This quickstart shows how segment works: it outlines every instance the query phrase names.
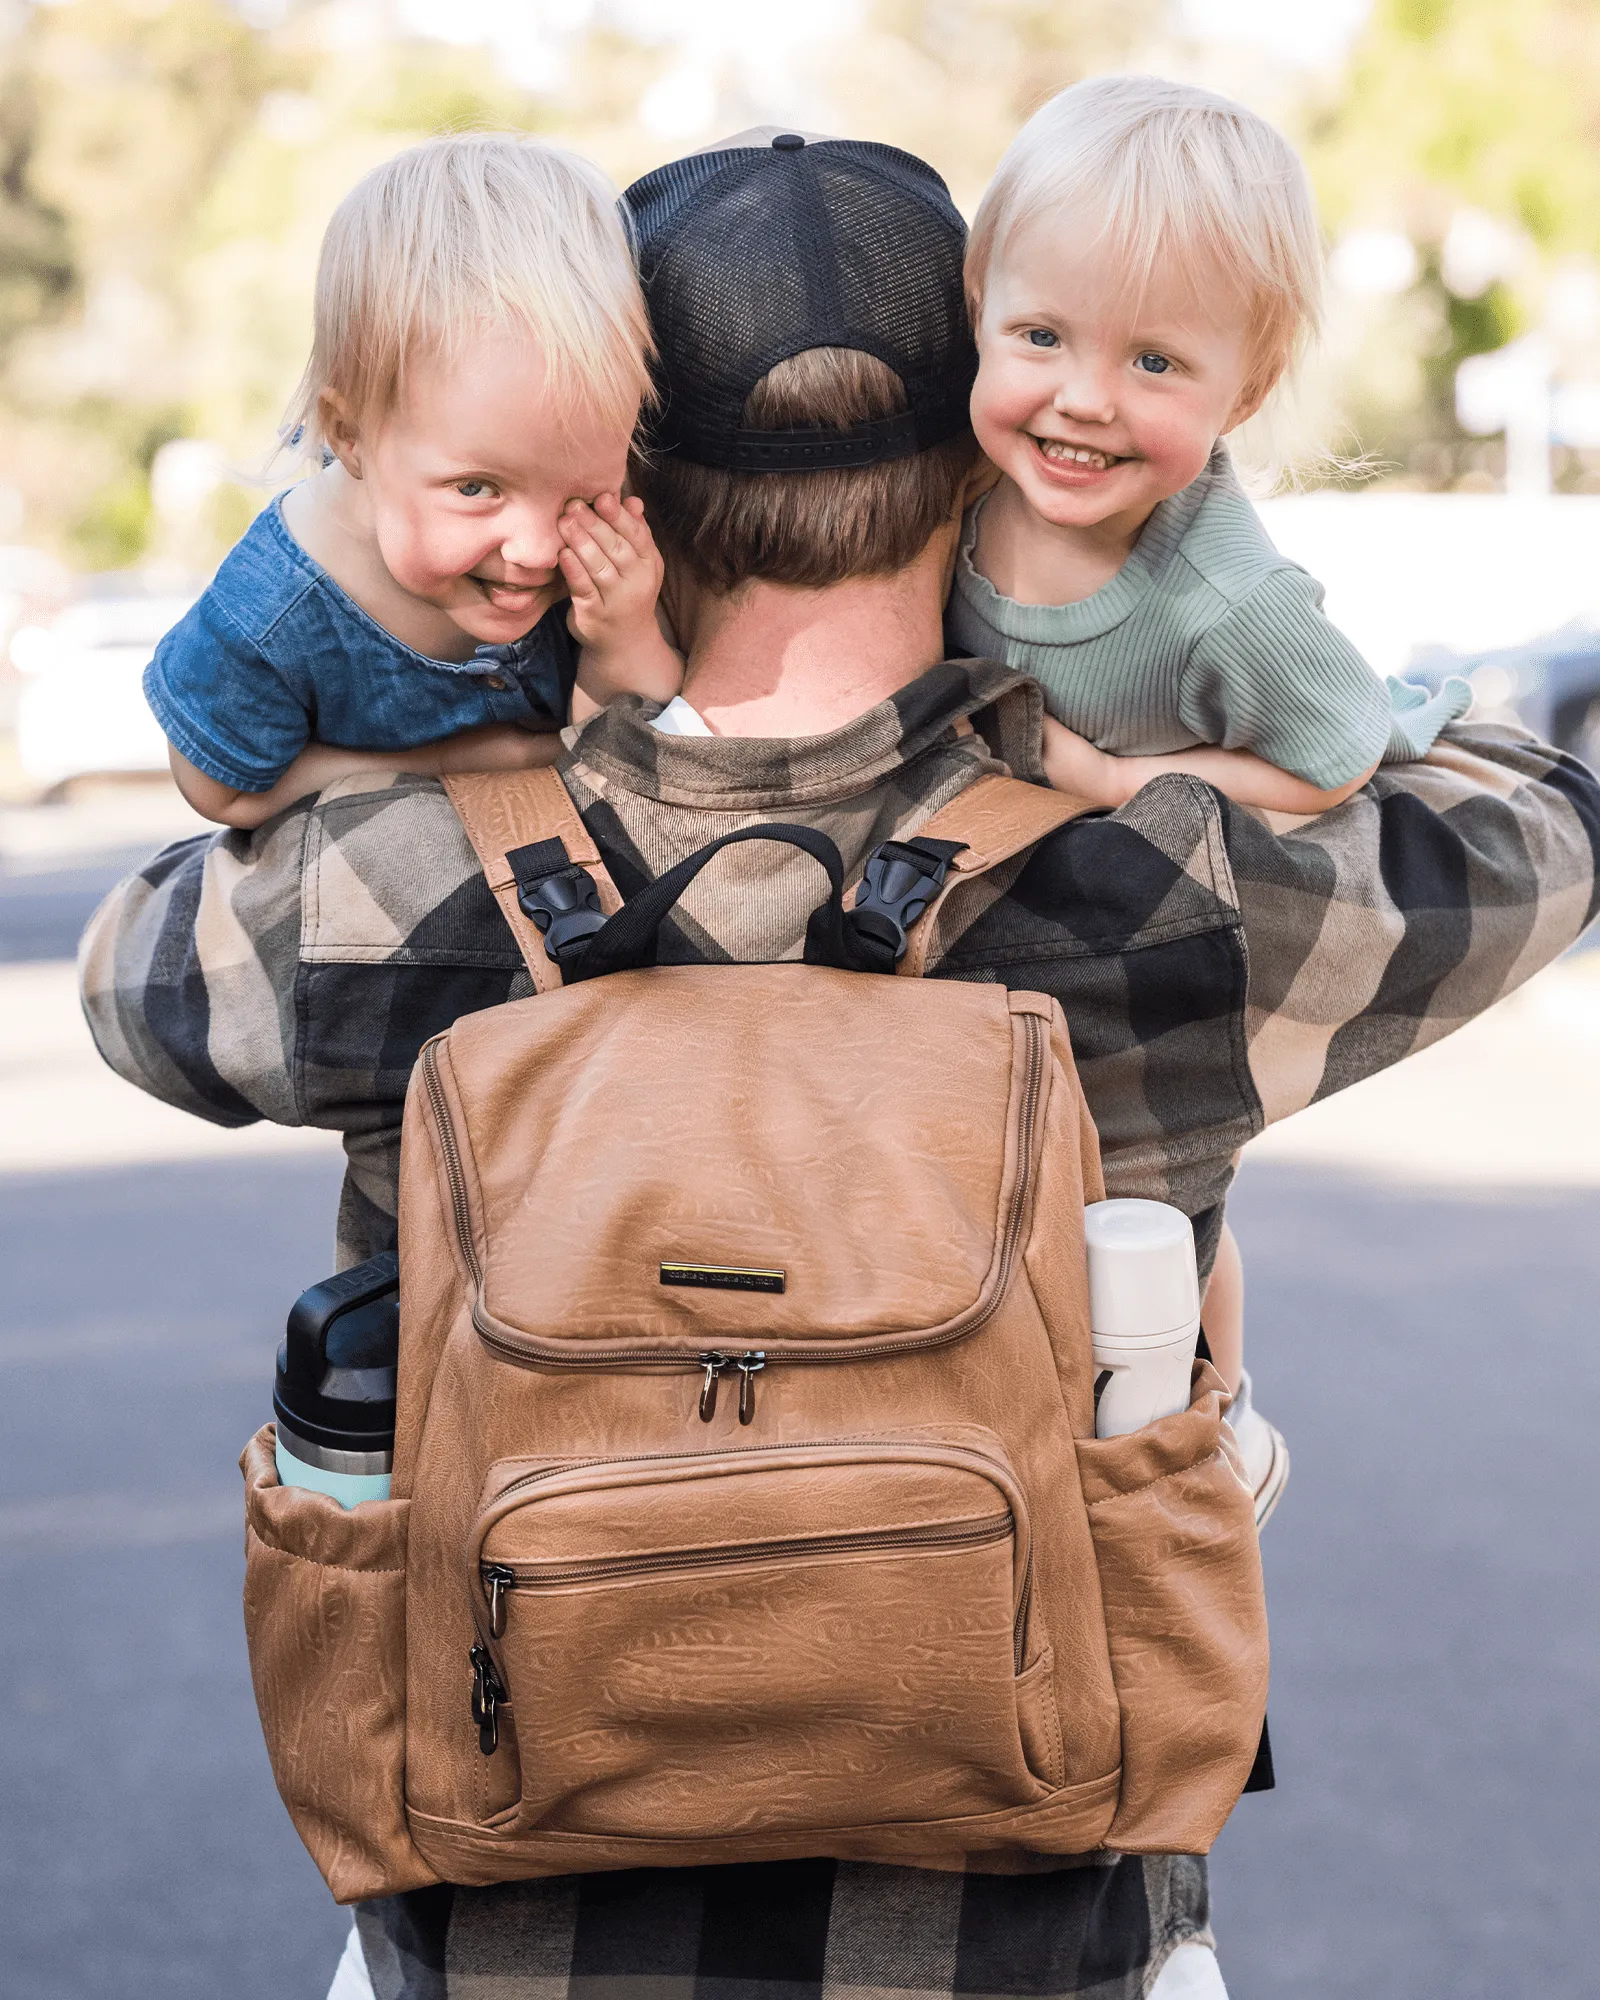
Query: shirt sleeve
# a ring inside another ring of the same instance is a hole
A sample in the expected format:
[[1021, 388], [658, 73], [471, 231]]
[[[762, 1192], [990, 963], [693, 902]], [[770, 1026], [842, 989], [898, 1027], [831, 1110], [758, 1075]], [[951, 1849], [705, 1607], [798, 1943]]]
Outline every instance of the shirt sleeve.
[[245, 637], [213, 589], [206, 592], [159, 645], [143, 679], [146, 698], [170, 743], [200, 771], [222, 784], [247, 792], [269, 791], [310, 739], [309, 691], [296, 691], [260, 648]]
[[412, 1067], [421, 1044], [458, 1017], [530, 991], [521, 957], [444, 790], [432, 780], [399, 776], [381, 783], [352, 776], [250, 832], [224, 832], [172, 846], [113, 890], [89, 921], [79, 959], [81, 1001], [98, 1051], [116, 1074], [161, 1100], [221, 1126], [241, 1126], [261, 1120], [341, 1131], [348, 1161], [339, 1227], [341, 1263], [356, 1262], [392, 1241], [401, 1118]]
[[1382, 759], [1390, 738], [1391, 709], [1384, 685], [1345, 636], [1323, 615], [1323, 588], [1304, 571], [1286, 564], [1274, 570], [1209, 628], [1191, 656], [1179, 690], [1180, 719], [1204, 741], [1247, 751], [1323, 790], [1345, 785]]
[[1275, 1122], [1447, 1036], [1511, 992], [1575, 941], [1600, 907], [1600, 781], [1584, 765], [1511, 726], [1457, 724], [1446, 730], [1424, 760], [1388, 766], [1341, 808], [1276, 833], [1264, 816], [1222, 801], [1227, 842], [1248, 951], [1247, 1060], [1265, 1123]]
[[101, 1057], [124, 1079], [165, 1102], [221, 1126], [244, 1126], [264, 1118], [288, 1125], [306, 1124], [297, 1084], [293, 962], [300, 940], [302, 810], [295, 810], [253, 833], [223, 833], [191, 839], [166, 850], [117, 886], [97, 909], [85, 931], [79, 954], [80, 999]]

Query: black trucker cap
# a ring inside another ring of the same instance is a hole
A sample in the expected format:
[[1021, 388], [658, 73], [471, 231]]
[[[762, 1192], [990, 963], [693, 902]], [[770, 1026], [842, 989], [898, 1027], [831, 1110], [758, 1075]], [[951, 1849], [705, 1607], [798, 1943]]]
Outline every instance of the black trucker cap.
[[[651, 445], [694, 463], [743, 471], [788, 471], [865, 466], [927, 450], [964, 430], [977, 360], [961, 287], [966, 228], [940, 176], [921, 159], [886, 145], [844, 140], [810, 142], [785, 132], [768, 144], [710, 152], [672, 162], [634, 183], [625, 193], [658, 349], [662, 405], [649, 425]], [[855, 349], [874, 355], [902, 378], [908, 402], [904, 412], [841, 429], [757, 430], [744, 426], [744, 405], [755, 384], [779, 362], [819, 346]]]

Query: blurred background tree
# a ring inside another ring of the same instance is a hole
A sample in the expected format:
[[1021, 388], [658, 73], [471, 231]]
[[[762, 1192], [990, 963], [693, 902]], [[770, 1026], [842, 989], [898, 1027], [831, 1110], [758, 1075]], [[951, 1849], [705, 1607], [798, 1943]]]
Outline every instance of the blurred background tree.
[[1590, 420], [1600, 367], [1600, 3], [1584, 0], [1378, 0], [1341, 71], [1303, 108], [1300, 131], [1333, 239], [1333, 316], [1326, 360], [1331, 399], [1361, 446], [1392, 462], [1405, 484], [1491, 490], [1501, 481], [1503, 449], [1468, 438], [1455, 420], [1455, 377], [1461, 363], [1539, 328], [1558, 377], [1578, 392], [1567, 399], [1571, 442], [1556, 451], [1556, 484], [1572, 490], [1600, 490], [1600, 428]]
[[[713, 0], [0, 0], [0, 541], [23, 538], [89, 570], [157, 560], [205, 571], [270, 491], [276, 421], [304, 361], [317, 242], [336, 199], [372, 164], [428, 132], [493, 125], [535, 131], [588, 151], [620, 182], [715, 134], [772, 115], [903, 145], [935, 161], [969, 213], [1016, 126], [1051, 92], [1095, 70], [1144, 66], [1195, 76], [1246, 96], [1290, 128], [1310, 160], [1334, 246], [1329, 341], [1307, 392], [1312, 429], [1375, 461], [1391, 484], [1494, 485], [1502, 447], [1467, 435], [1455, 420], [1454, 381], [1459, 362], [1541, 328], [1563, 382], [1600, 387], [1600, 0], [1380, 0], [1338, 61], [1297, 63], [1201, 32], [1219, 0], [816, 0], [801, 13]], [[1600, 455], [1580, 441], [1557, 454], [1560, 484], [1600, 488]]]

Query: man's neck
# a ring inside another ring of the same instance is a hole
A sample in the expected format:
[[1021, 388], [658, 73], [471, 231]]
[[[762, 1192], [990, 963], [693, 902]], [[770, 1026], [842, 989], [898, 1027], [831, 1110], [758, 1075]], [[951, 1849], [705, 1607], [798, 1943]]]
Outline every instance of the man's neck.
[[889, 576], [856, 579], [815, 590], [751, 581], [724, 598], [696, 589], [680, 593], [674, 607], [688, 654], [684, 697], [719, 735], [771, 738], [823, 734], [842, 727], [885, 700], [943, 658], [942, 609], [956, 531], [937, 533], [912, 565]]

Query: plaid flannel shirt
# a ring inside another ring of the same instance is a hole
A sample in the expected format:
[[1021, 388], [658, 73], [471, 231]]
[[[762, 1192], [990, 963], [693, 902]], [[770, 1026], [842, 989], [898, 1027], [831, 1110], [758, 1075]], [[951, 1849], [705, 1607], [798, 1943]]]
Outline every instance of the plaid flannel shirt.
[[[1191, 1215], [1208, 1266], [1239, 1147], [1264, 1126], [1429, 1044], [1491, 1005], [1575, 940], [1596, 909], [1600, 784], [1586, 768], [1511, 728], [1452, 727], [1424, 763], [1386, 767], [1344, 807], [1308, 822], [1251, 813], [1185, 776], [1164, 776], [1118, 812], [1075, 820], [1017, 861], [962, 887], [943, 904], [928, 972], [1047, 992], [1061, 1001], [1103, 1150], [1108, 1193], [1173, 1200]], [[459, 1016], [532, 991], [520, 957], [443, 790], [431, 780], [346, 781], [250, 834], [221, 834], [172, 847], [112, 893], [85, 934], [84, 1007], [105, 1060], [142, 1089], [218, 1123], [311, 1123], [344, 1133], [349, 1164], [339, 1226], [341, 1259], [364, 1257], [393, 1237], [401, 1107], [419, 1045]], [[361, 1926], [379, 2000], [488, 1993], [510, 2000], [549, 2000], [577, 1982], [652, 1983], [661, 2000], [787, 2000], [809, 1995], [1032, 1995], [1058, 2000], [1137, 2000], [1176, 1942], [1208, 1934], [1205, 1865], [1191, 1857], [1093, 1857], [1015, 1875], [951, 1874], [820, 1861], [710, 1870], [663, 1870], [411, 1895], [362, 1909]], [[561, 773], [624, 896], [717, 834], [772, 818], [811, 823], [836, 839], [853, 874], [880, 840], [908, 836], [977, 775], [1003, 766], [1036, 778], [1041, 704], [1036, 684], [988, 662], [945, 662], [837, 733], [787, 741], [657, 736], [638, 702], [619, 702], [569, 741]], [[698, 878], [661, 937], [663, 960], [710, 962], [797, 957], [821, 876], [797, 851], [754, 843], [731, 848]]]

